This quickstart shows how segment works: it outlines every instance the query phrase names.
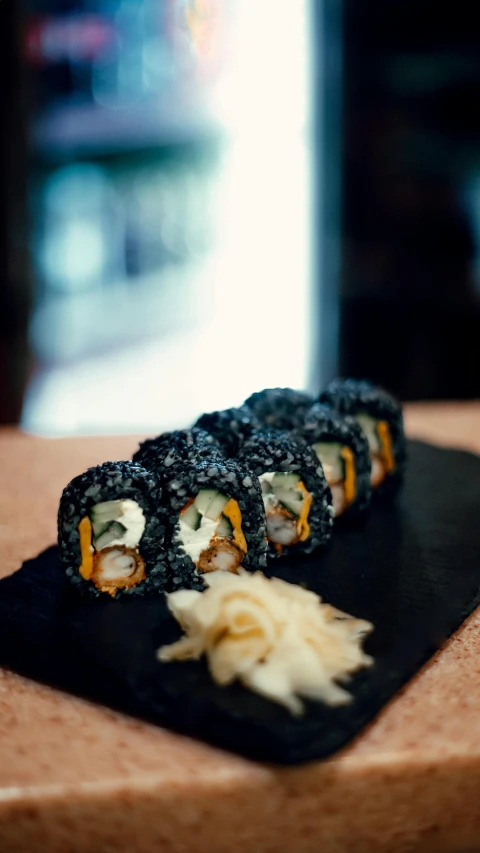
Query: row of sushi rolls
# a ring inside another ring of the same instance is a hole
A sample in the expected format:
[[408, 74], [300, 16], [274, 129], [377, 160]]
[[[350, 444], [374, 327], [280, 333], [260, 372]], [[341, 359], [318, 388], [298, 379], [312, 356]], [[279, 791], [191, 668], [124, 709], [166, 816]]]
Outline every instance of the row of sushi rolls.
[[[197, 636], [192, 648], [193, 622], [198, 626], [200, 617], [193, 617], [194, 608], [220, 589], [246, 589], [250, 580], [257, 584], [260, 599], [269, 583], [262, 573], [269, 561], [312, 553], [325, 547], [334, 533], [337, 519], [365, 518], [372, 500], [393, 494], [402, 482], [406, 460], [405, 441], [401, 406], [389, 393], [366, 380], [336, 379], [316, 399], [302, 391], [285, 388], [266, 389], [252, 394], [240, 407], [203, 414], [191, 428], [164, 433], [141, 443], [130, 461], [107, 461], [74, 478], [63, 491], [58, 514], [58, 543], [67, 577], [80, 593], [92, 598], [167, 594], [170, 609], [191, 638], [184, 638], [178, 657], [197, 657], [207, 650]], [[280, 612], [279, 599], [295, 598], [297, 611], [302, 593], [313, 596], [299, 587], [286, 596], [287, 583], [278, 580], [276, 612]], [[294, 690], [285, 690], [283, 700], [271, 688], [270, 695], [295, 710]], [[322, 621], [345, 622], [332, 607]], [[362, 633], [361, 620], [352, 620], [355, 641]], [[210, 668], [216, 666], [212, 649]], [[167, 650], [162, 659], [173, 659]], [[302, 691], [312, 697], [315, 689]], [[268, 688], [258, 690], [269, 696]], [[330, 679], [329, 689], [337, 689]]]

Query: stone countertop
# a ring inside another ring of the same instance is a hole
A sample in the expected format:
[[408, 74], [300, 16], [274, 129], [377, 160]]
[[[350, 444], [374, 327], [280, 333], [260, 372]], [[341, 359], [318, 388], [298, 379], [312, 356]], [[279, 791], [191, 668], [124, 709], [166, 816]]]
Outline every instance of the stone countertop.
[[[313, 853], [320, 850], [335, 853], [376, 853], [380, 851], [465, 851], [478, 847], [480, 827], [480, 608], [352, 744], [330, 759], [295, 768], [279, 768], [255, 763], [0, 670], [0, 853], [92, 853], [108, 851], [119, 853]], [[61, 489], [76, 473], [107, 459], [129, 458], [138, 440], [129, 436], [39, 440], [9, 428], [0, 432], [0, 545], [2, 558], [0, 576], [7, 575], [56, 539], [56, 512]], [[405, 408], [408, 435], [480, 452], [480, 403], [412, 404]]]

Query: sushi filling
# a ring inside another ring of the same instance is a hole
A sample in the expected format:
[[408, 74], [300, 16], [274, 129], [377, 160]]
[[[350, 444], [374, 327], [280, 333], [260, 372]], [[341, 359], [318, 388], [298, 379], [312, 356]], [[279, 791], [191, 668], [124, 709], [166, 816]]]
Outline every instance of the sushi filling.
[[114, 595], [115, 590], [135, 585], [145, 578], [145, 564], [139, 553], [134, 549], [122, 547], [105, 548], [96, 555], [94, 572], [91, 579], [100, 590], [110, 592]]
[[79, 572], [85, 580], [90, 580], [101, 592], [107, 592], [113, 596], [117, 590], [134, 586], [145, 578], [145, 563], [139, 552], [138, 547], [145, 528], [146, 521], [142, 510], [136, 502], [127, 499], [104, 502], [93, 506], [89, 516], [85, 516], [79, 524], [80, 545], [82, 560]]
[[243, 561], [244, 555], [247, 551], [247, 544], [242, 529], [242, 515], [237, 501], [216, 490], [204, 489], [199, 492], [195, 499], [190, 499], [181, 511], [175, 536], [175, 541], [190, 557], [199, 573], [204, 573], [221, 570], [235, 573]]
[[395, 467], [395, 462], [389, 425], [386, 421], [380, 421], [364, 413], [361, 413], [356, 416], [357, 421], [366, 435], [370, 450], [371, 463], [372, 467], [371, 472], [371, 484], [373, 488], [377, 487], [385, 480], [386, 476], [394, 471]]
[[298, 475], [294, 473], [266, 472], [259, 477], [266, 517], [267, 537], [273, 544], [276, 550], [281, 553], [284, 546], [291, 546], [307, 539], [310, 534], [308, 519], [312, 498]]
[[331, 490], [335, 518], [339, 516], [355, 501], [356, 491], [356, 483], [355, 460], [352, 450], [348, 447], [335, 442], [319, 442], [313, 445], [313, 449], [322, 465], [327, 482]]

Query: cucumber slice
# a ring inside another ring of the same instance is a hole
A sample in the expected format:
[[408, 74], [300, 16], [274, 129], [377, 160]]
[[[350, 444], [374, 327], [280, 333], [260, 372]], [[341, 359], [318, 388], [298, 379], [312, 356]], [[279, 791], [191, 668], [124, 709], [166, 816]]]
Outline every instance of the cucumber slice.
[[229, 498], [216, 490], [200, 490], [195, 500], [194, 505], [198, 511], [204, 516], [212, 520], [216, 520], [219, 516], [225, 506], [228, 502]]
[[378, 434], [377, 427], [378, 421], [374, 418], [365, 413], [360, 413], [356, 415], [356, 419], [367, 437], [371, 453], [379, 453], [381, 449], [381, 442]]
[[200, 526], [202, 517], [195, 504], [191, 504], [184, 512], [182, 512], [180, 517], [182, 521], [186, 524], [193, 530], [198, 530]]
[[341, 455], [342, 445], [336, 442], [320, 442], [313, 445], [313, 449], [325, 470], [325, 475], [328, 482], [336, 482], [344, 479], [345, 474], [344, 469], [344, 461]]
[[94, 540], [94, 545], [97, 550], [101, 550], [106, 547], [112, 542], [122, 538], [126, 531], [124, 525], [114, 520], [103, 533], [99, 537]]
[[123, 513], [122, 510], [121, 500], [110, 501], [97, 504], [92, 507], [90, 515], [92, 522], [103, 521], [112, 521], [121, 517]]
[[214, 497], [208, 505], [207, 509], [204, 513], [205, 517], [215, 521], [220, 515], [229, 500], [229, 498], [221, 493], [220, 492], [216, 492]]
[[280, 472], [276, 472], [272, 479], [272, 486], [274, 491], [294, 489], [300, 480], [300, 476], [298, 474], [286, 472], [287, 473]]
[[327, 464], [334, 465], [341, 457], [342, 444], [335, 442], [320, 442], [313, 445], [313, 448], [320, 459], [324, 459]]
[[203, 489], [205, 490], [200, 490], [194, 502], [197, 509], [202, 515], [204, 515], [209, 505], [213, 500], [218, 493], [216, 490], [208, 489]]
[[232, 538], [233, 534], [233, 528], [231, 523], [229, 519], [222, 514], [221, 518], [216, 530], [216, 535]]
[[112, 522], [110, 521], [96, 521], [92, 523], [93, 535], [93, 539], [96, 540], [109, 528]]
[[299, 492], [292, 489], [288, 490], [280, 490], [276, 492], [276, 497], [279, 503], [280, 503], [289, 511], [298, 517], [301, 513], [303, 502], [303, 495]]

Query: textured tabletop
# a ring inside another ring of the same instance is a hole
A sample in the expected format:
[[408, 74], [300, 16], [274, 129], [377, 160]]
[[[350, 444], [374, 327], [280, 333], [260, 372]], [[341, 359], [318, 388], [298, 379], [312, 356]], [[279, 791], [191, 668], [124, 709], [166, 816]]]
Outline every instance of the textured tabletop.
[[[330, 760], [290, 769], [260, 765], [164, 730], [155, 728], [0, 670], [0, 853], [41, 850], [45, 853], [112, 851], [119, 853], [169, 853], [182, 850], [191, 853], [268, 853], [412, 851], [465, 851], [479, 846], [480, 830], [480, 611], [476, 611], [438, 654], [354, 743]], [[7, 575], [54, 540], [57, 503], [62, 486], [74, 475], [99, 461], [129, 457], [137, 441], [130, 437], [110, 437], [44, 441], [7, 430], [0, 432], [0, 576]], [[414, 404], [406, 409], [408, 435], [480, 452], [480, 403]]]

